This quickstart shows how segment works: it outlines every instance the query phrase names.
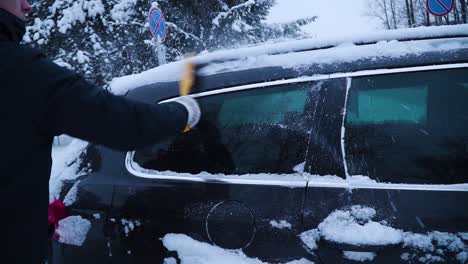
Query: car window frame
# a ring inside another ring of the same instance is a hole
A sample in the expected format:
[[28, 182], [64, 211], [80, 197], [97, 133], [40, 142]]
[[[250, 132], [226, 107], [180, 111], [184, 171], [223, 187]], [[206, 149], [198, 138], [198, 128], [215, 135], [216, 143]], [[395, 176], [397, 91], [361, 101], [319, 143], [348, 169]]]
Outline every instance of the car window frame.
[[[318, 81], [341, 78], [346, 78], [346, 88], [345, 103], [343, 107], [343, 119], [341, 133], [341, 149], [343, 157], [345, 173], [346, 179], [342, 182], [331, 183], [329, 182], [315, 182], [310, 180], [305, 177], [301, 180], [294, 181], [290, 179], [284, 180], [258, 179], [241, 179], [214, 177], [207, 178], [195, 175], [189, 175], [181, 173], [181, 176], [167, 175], [151, 173], [151, 170], [145, 169], [132, 160], [136, 151], [128, 151], [125, 158], [125, 167], [130, 174], [137, 177], [156, 180], [163, 180], [187, 182], [229, 183], [233, 184], [264, 185], [296, 187], [308, 187], [347, 188], [380, 189], [414, 190], [431, 191], [457, 191], [468, 192], [468, 183], [443, 185], [427, 184], [411, 184], [381, 183], [377, 182], [373, 184], [366, 182], [349, 180], [353, 175], [349, 175], [348, 166], [347, 166], [344, 140], [346, 131], [345, 126], [348, 97], [353, 77], [360, 77], [382, 75], [397, 73], [428, 71], [451, 69], [468, 68], [468, 62], [466, 63], [454, 63], [435, 65], [405, 67], [386, 69], [378, 69], [339, 73], [325, 74], [265, 82], [229, 87], [197, 93], [189, 96], [195, 98], [231, 92], [253, 89], [266, 88], [280, 85]], [[161, 101], [157, 103], [162, 103], [175, 101], [179, 96]]]

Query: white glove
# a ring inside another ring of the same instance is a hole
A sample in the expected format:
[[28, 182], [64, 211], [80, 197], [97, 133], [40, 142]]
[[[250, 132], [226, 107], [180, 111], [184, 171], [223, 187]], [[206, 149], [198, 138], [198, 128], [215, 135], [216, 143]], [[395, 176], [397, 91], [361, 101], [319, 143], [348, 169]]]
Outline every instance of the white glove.
[[199, 122], [201, 117], [201, 111], [198, 102], [190, 96], [183, 96], [174, 100], [174, 102], [177, 102], [181, 104], [187, 109], [188, 115], [188, 119], [187, 123], [190, 129], [196, 126]]

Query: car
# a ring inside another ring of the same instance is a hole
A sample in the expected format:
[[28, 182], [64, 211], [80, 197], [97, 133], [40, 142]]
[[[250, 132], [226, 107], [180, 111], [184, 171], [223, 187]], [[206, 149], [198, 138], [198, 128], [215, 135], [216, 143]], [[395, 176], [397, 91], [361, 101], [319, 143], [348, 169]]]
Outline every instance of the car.
[[[203, 114], [201, 122], [188, 132], [128, 153], [93, 144], [88, 145], [77, 161], [84, 174], [76, 179], [64, 182], [60, 197], [62, 201], [74, 194], [73, 202], [68, 202], [68, 215], [86, 223], [84, 230], [60, 230], [60, 223], [50, 229], [55, 235], [51, 243], [51, 263], [159, 263], [168, 258], [183, 260], [180, 250], [163, 246], [167, 234], [184, 234], [192, 239], [230, 250], [241, 250], [245, 255], [270, 263], [283, 263], [301, 259], [316, 263], [423, 263], [427, 262], [466, 263], [468, 256], [468, 26], [464, 25], [390, 31], [369, 36], [327, 40], [298, 40], [203, 54], [192, 59], [199, 67], [199, 82], [191, 94], [200, 104]], [[112, 84], [115, 89], [132, 99], [153, 104], [170, 101], [179, 96], [178, 79], [182, 62], [175, 62], [138, 75], [125, 77]], [[66, 240], [85, 233], [81, 246], [66, 245]]]

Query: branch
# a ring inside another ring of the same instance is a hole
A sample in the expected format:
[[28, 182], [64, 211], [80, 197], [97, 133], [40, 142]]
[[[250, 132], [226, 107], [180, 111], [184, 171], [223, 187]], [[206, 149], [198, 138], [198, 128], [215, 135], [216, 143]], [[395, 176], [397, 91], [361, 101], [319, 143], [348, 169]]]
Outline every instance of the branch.
[[219, 26], [219, 21], [220, 19], [224, 19], [227, 17], [236, 10], [242, 8], [257, 4], [256, 3], [255, 0], [247, 0], [247, 1], [238, 5], [232, 7], [228, 10], [225, 12], [220, 12], [212, 21], [212, 22], [215, 26]]
[[199, 42], [203, 44], [205, 47], [205, 44], [200, 38], [195, 35], [191, 33], [189, 33], [185, 31], [179, 27], [175, 24], [170, 22], [166, 22], [166, 25], [185, 35], [187, 37], [185, 38], [190, 38], [194, 39]]

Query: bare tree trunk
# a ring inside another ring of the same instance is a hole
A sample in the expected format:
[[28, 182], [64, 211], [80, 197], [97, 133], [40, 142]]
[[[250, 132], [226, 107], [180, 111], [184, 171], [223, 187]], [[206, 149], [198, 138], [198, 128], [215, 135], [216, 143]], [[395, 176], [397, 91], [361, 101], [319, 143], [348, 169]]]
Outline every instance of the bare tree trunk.
[[425, 16], [426, 20], [425, 18], [426, 22], [426, 26], [430, 26], [431, 25], [430, 18], [430, 14], [428, 10], [426, 9], [425, 15], [427, 16]]
[[390, 0], [390, 9], [392, 17], [393, 27], [395, 29], [397, 29], [396, 7], [396, 3], [395, 1], [397, 0]]
[[467, 23], [467, 4], [466, 0], [460, 0], [460, 6], [462, 19], [462, 23]]
[[411, 20], [413, 27], [416, 23], [414, 8], [414, 5], [413, 0], [409, 0], [410, 13], [411, 17]]
[[385, 21], [388, 29], [390, 30], [391, 28], [391, 26], [388, 14], [387, 4], [387, 0], [382, 0], [383, 2], [383, 10], [385, 14]]
[[453, 11], [453, 15], [454, 23], [456, 24], [460, 24], [460, 16], [458, 8], [458, 2], [455, 2]]
[[406, 8], [406, 14], [408, 22], [408, 27], [412, 27], [411, 11], [410, 8], [409, 0], [405, 0]]

